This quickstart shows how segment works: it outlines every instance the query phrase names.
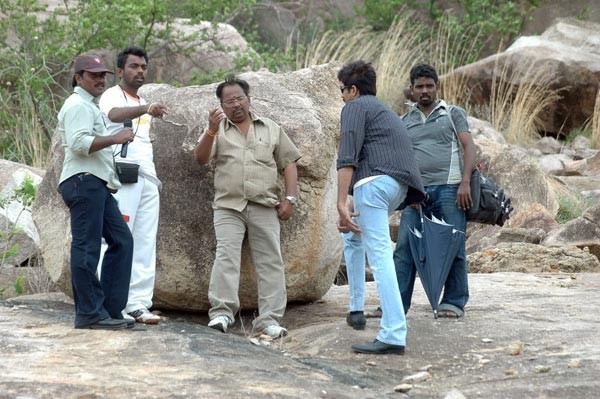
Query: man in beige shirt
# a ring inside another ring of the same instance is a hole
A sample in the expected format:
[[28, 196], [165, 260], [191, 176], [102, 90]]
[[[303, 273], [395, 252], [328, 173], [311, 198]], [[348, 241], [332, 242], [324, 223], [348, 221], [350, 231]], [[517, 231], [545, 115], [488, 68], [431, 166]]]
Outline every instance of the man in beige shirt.
[[[200, 164], [206, 164], [214, 158], [215, 170], [214, 177], [215, 195], [213, 204], [214, 214], [214, 225], [217, 243], [216, 257], [213, 266], [209, 289], [209, 300], [211, 304], [209, 327], [225, 332], [233, 324], [239, 308], [238, 294], [242, 243], [246, 230], [258, 281], [258, 299], [259, 315], [253, 322], [253, 329], [274, 338], [286, 335], [288, 331], [279, 325], [287, 303], [284, 269], [280, 246], [280, 220], [289, 220], [296, 202], [297, 180], [296, 162], [300, 157], [298, 150], [281, 128], [272, 120], [259, 117], [250, 112], [249, 84], [245, 81], [234, 77], [229, 77], [217, 87], [216, 94], [220, 101], [222, 110], [217, 108], [209, 110], [209, 127], [201, 136], [194, 151], [195, 157]], [[281, 199], [278, 183], [278, 171], [282, 171], [285, 182], [285, 195]]]

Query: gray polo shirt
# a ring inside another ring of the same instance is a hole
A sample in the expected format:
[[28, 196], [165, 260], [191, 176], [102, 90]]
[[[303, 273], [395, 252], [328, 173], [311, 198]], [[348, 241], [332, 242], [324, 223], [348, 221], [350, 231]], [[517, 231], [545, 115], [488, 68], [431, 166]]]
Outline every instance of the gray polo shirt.
[[[456, 106], [449, 107], [443, 100], [439, 100], [434, 110], [426, 117], [415, 105], [403, 118], [413, 145], [422, 180], [425, 186], [436, 185], [458, 184], [462, 181], [463, 161], [460, 149], [460, 144], [456, 132], [470, 132], [467, 115], [464, 109]], [[450, 109], [452, 120], [456, 129], [455, 133], [450, 120]]]
[[354, 168], [354, 172], [349, 192], [352, 196], [354, 184], [362, 179], [379, 175], [387, 175], [408, 186], [406, 204], [420, 202], [424, 197], [424, 189], [420, 179], [419, 172], [410, 141], [404, 124], [398, 115], [373, 95], [362, 95], [347, 103], [342, 110], [341, 117], [341, 133], [337, 165], [337, 169], [350, 166]]
[[110, 146], [90, 154], [89, 150], [95, 138], [101, 136], [108, 136], [109, 134], [105, 126], [102, 113], [94, 101], [94, 97], [78, 85], [71, 96], [67, 98], [58, 115], [58, 127], [65, 153], [65, 157], [59, 184], [70, 177], [80, 173], [89, 173], [99, 178], [107, 183], [107, 187], [111, 190], [118, 190], [121, 186], [116, 174], [113, 157], [113, 148]]

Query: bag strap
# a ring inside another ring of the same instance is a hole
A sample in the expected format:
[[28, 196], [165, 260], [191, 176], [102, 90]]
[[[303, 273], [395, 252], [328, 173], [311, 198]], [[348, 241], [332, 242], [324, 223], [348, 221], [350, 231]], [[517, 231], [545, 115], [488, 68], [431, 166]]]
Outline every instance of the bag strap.
[[454, 132], [460, 145], [460, 140], [458, 136], [458, 133], [453, 120], [452, 115], [452, 109], [454, 109], [454, 106], [452, 105], [447, 105], [448, 112], [448, 116]]

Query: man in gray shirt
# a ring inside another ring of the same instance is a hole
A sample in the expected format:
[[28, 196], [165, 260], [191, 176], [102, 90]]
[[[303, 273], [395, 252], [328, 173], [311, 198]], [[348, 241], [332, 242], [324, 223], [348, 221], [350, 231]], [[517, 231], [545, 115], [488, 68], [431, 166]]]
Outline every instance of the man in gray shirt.
[[[466, 232], [466, 218], [465, 211], [472, 206], [470, 190], [470, 178], [475, 162], [475, 148], [467, 120], [466, 112], [461, 108], [447, 105], [443, 100], [437, 100], [437, 91], [438, 77], [434, 68], [428, 65], [422, 64], [412, 68], [410, 75], [412, 96], [416, 102], [403, 119], [412, 142], [422, 178], [428, 197], [422, 212], [429, 217], [434, 216], [454, 226], [455, 229]], [[410, 307], [416, 272], [408, 241], [409, 228], [420, 225], [419, 211], [411, 206], [403, 210], [394, 256], [397, 277], [405, 313]], [[444, 292], [438, 312], [438, 317], [462, 317], [469, 296], [468, 287], [465, 243], [464, 239], [453, 262], [444, 288]]]
[[[341, 134], [337, 164], [338, 176], [338, 229], [344, 233], [350, 231], [360, 234], [366, 250], [368, 260], [376, 282], [383, 312], [380, 329], [376, 338], [372, 343], [352, 345], [354, 352], [376, 354], [404, 354], [406, 342], [407, 327], [395, 273], [388, 220], [389, 214], [403, 205], [422, 201], [424, 197], [424, 191], [410, 141], [403, 123], [396, 113], [376, 98], [376, 73], [371, 65], [361, 60], [345, 65], [338, 73], [342, 98], [345, 103], [341, 116]], [[354, 212], [350, 211], [346, 204], [348, 193], [354, 197]]]
[[[133, 326], [120, 314], [127, 302], [133, 250], [133, 238], [111, 193], [122, 187], [115, 172], [112, 145], [133, 141], [134, 135], [131, 128], [122, 129], [110, 136], [105, 126], [102, 113], [98, 108], [97, 99], [104, 91], [106, 86], [105, 75], [111, 73], [99, 56], [83, 55], [75, 59], [73, 83], [74, 92], [65, 102], [58, 115], [58, 126], [65, 155], [59, 186], [64, 202], [70, 209], [72, 242], [70, 262], [75, 309], [75, 328], [115, 330]], [[103, 237], [108, 245], [102, 266], [103, 271], [100, 282], [96, 274]]]

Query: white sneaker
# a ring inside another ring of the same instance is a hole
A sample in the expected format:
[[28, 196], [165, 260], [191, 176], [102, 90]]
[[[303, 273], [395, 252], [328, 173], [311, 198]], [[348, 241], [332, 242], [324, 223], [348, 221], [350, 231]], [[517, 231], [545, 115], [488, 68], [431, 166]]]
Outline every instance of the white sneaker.
[[232, 319], [225, 315], [219, 315], [210, 320], [209, 324], [208, 322], [208, 327], [218, 330], [224, 333], [227, 331], [228, 327], [232, 325], [233, 324], [233, 320]]
[[135, 321], [135, 319], [134, 318], [124, 311], [121, 311], [122, 315], [125, 320], [131, 320]]
[[147, 308], [144, 307], [137, 310], [128, 313], [131, 317], [135, 319], [137, 322], [147, 324], [158, 324], [161, 320], [160, 316], [154, 314], [150, 312]]
[[278, 325], [269, 325], [263, 330], [263, 334], [264, 334], [274, 339], [285, 336], [288, 334], [288, 330]]

